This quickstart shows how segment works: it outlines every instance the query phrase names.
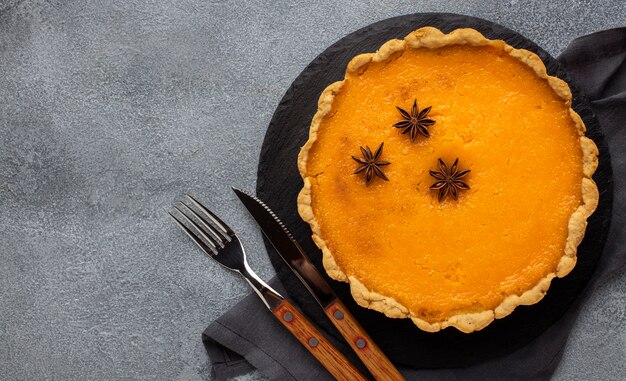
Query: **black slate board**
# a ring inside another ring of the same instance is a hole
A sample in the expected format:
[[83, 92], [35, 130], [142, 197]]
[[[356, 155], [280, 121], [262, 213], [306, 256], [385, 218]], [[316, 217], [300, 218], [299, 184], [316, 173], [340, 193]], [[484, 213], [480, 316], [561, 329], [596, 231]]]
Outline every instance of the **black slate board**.
[[[600, 190], [600, 204], [589, 222], [585, 238], [578, 250], [578, 263], [573, 272], [563, 279], [555, 279], [546, 297], [538, 304], [528, 307], [518, 307], [512, 315], [496, 321], [481, 331], [465, 335], [452, 327], [436, 333], [427, 333], [417, 329], [409, 319], [387, 319], [383, 314], [359, 307], [352, 299], [347, 285], [327, 278], [341, 299], [392, 361], [417, 368], [463, 367], [512, 352], [539, 335], [560, 318], [584, 288], [591, 276], [604, 246], [610, 221], [612, 196], [612, 173], [607, 146], [588, 102], [580, 92], [572, 86], [574, 97], [573, 107], [583, 119], [588, 129], [587, 135], [594, 140], [600, 150], [600, 165], [594, 177]], [[286, 93], [275, 111], [264, 140], [258, 171], [257, 194], [270, 206], [289, 228], [321, 270], [321, 253], [312, 241], [309, 226], [300, 219], [297, 212], [296, 198], [303, 184], [297, 169], [297, 154], [307, 139], [310, 122], [316, 110], [319, 94], [329, 84], [343, 78], [345, 68], [350, 59], [360, 53], [376, 51], [381, 44], [392, 38], [401, 38], [421, 26], [434, 26], [446, 32], [459, 28], [470, 27], [478, 30], [490, 39], [502, 39], [514, 47], [528, 49], [538, 54], [545, 63], [549, 73], [570, 83], [567, 73], [560, 69], [556, 60], [528, 39], [502, 26], [485, 20], [461, 15], [429, 13], [402, 16], [375, 23], [348, 35], [334, 44], [316, 58], [296, 79]], [[334, 337], [340, 336], [311, 297], [267, 242], [266, 246], [273, 265], [291, 297], [303, 311]]]

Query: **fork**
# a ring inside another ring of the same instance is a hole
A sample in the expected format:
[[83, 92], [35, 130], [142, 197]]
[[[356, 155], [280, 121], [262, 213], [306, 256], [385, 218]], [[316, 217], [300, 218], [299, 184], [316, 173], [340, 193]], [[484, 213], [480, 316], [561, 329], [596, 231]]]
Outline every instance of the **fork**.
[[351, 364], [339, 350], [297, 309], [288, 301], [256, 275], [248, 265], [244, 248], [234, 231], [230, 227], [193, 197], [186, 194], [187, 202], [180, 201], [174, 206], [175, 211], [169, 212], [179, 227], [198, 245], [207, 256], [214, 259], [228, 269], [238, 273], [247, 281], [266, 306], [273, 314], [320, 363], [337, 379], [342, 381], [361, 380], [367, 380], [359, 370]]

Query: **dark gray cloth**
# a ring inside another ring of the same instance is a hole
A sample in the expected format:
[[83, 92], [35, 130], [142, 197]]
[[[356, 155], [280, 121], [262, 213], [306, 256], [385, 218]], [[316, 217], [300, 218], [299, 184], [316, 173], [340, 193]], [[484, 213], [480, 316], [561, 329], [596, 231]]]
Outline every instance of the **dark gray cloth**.
[[[548, 380], [559, 363], [569, 334], [584, 300], [599, 284], [624, 268], [626, 263], [626, 231], [623, 227], [626, 221], [626, 27], [596, 33], [574, 40], [557, 60], [568, 70], [574, 82], [589, 98], [608, 142], [614, 174], [614, 193], [612, 223], [605, 249], [593, 277], [585, 291], [563, 318], [526, 346], [506, 356], [463, 369], [420, 370], [399, 368], [408, 380]], [[203, 339], [212, 364], [213, 375], [218, 379], [230, 378], [256, 368], [263, 374], [273, 380], [331, 380], [332, 378], [323, 368], [273, 317], [255, 295], [251, 294], [211, 324], [204, 332]], [[333, 342], [347, 355], [354, 359], [344, 342]], [[281, 293], [286, 294], [278, 280], [270, 282]]]

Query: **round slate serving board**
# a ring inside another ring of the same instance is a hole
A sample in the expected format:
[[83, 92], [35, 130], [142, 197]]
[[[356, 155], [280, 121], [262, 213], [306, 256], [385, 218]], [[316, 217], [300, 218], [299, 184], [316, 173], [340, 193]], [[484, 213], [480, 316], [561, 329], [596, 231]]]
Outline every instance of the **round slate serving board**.
[[[594, 140], [600, 150], [600, 165], [594, 177], [600, 191], [600, 204], [590, 219], [585, 238], [579, 247], [578, 262], [573, 272], [563, 279], [555, 279], [545, 298], [537, 304], [527, 307], [518, 307], [510, 316], [494, 322], [481, 331], [465, 335], [452, 327], [435, 333], [422, 332], [408, 319], [391, 319], [378, 312], [359, 307], [350, 295], [348, 285], [326, 277], [341, 299], [392, 361], [417, 368], [463, 367], [509, 353], [529, 342], [560, 318], [583, 289], [590, 278], [604, 246], [610, 221], [612, 196], [611, 171], [608, 148], [587, 100], [572, 86], [574, 97], [573, 107], [583, 119], [588, 129], [588, 136]], [[502, 39], [514, 47], [527, 49], [538, 54], [545, 64], [549, 73], [570, 83], [567, 73], [560, 69], [555, 59], [531, 41], [515, 32], [489, 21], [461, 15], [432, 13], [401, 16], [376, 23], [348, 35], [334, 44], [316, 58], [296, 79], [286, 93], [275, 111], [263, 144], [258, 171], [257, 193], [276, 213], [299, 241], [319, 269], [323, 269], [321, 262], [321, 253], [312, 241], [310, 227], [299, 218], [295, 199], [303, 184], [297, 168], [297, 157], [300, 147], [307, 141], [310, 122], [317, 108], [318, 97], [326, 86], [343, 78], [347, 63], [357, 54], [376, 51], [383, 43], [392, 38], [401, 38], [419, 27], [434, 26], [446, 32], [465, 27], [475, 28], [490, 39]], [[312, 298], [267, 241], [266, 246], [273, 265], [291, 297], [301, 309], [331, 335], [341, 337]]]

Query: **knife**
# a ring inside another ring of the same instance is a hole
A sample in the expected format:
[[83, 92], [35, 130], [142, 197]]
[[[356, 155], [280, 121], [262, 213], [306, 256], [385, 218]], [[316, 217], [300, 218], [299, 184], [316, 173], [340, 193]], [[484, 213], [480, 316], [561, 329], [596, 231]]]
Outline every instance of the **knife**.
[[284, 225], [269, 207], [255, 196], [233, 187], [233, 190], [255, 220], [266, 237], [271, 243], [278, 253], [304, 285], [323, 309], [325, 313], [359, 357], [376, 380], [405, 380], [401, 374], [368, 335], [339, 299], [296, 240], [292, 236]]

